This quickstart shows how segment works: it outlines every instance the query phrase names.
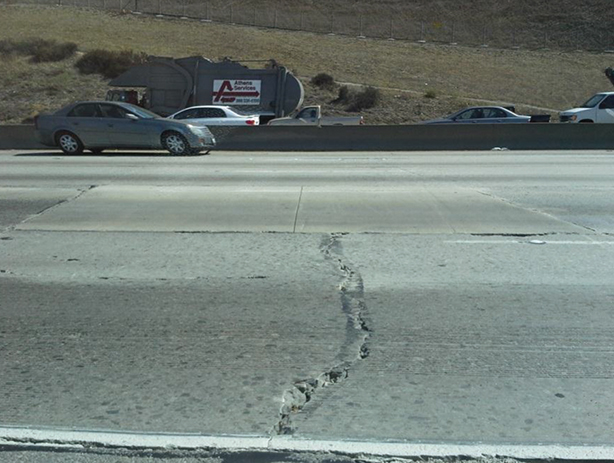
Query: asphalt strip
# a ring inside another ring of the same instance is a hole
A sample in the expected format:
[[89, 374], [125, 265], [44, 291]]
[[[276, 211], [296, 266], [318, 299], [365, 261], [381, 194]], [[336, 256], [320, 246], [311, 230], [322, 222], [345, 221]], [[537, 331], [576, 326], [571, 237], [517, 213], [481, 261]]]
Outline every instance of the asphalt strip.
[[408, 458], [454, 458], [508, 457], [523, 460], [614, 460], [614, 446], [595, 445], [533, 444], [526, 445], [512, 444], [453, 443], [424, 443], [333, 440], [315, 440], [286, 436], [265, 437], [261, 436], [246, 436], [146, 433], [13, 427], [1, 426], [0, 431], [0, 446], [6, 450], [12, 448], [38, 450], [75, 450], [93, 448], [124, 449], [161, 449], [204, 450], [208, 449], [225, 450], [236, 452], [245, 451], [271, 451], [322, 452], [349, 455], [365, 455]]

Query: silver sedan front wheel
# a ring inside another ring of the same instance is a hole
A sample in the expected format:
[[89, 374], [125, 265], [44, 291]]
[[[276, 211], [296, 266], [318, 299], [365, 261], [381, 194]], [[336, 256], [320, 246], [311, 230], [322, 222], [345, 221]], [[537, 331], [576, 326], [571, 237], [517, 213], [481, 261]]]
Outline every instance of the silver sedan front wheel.
[[191, 148], [188, 142], [184, 136], [176, 132], [171, 132], [163, 134], [162, 139], [162, 143], [163, 147], [167, 150], [173, 155], [185, 155], [190, 154]]

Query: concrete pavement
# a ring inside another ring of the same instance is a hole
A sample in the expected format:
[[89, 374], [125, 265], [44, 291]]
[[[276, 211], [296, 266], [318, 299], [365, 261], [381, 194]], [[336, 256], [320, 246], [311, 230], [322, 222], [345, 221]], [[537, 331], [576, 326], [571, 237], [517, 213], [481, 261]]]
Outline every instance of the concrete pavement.
[[614, 365], [611, 313], [614, 257], [611, 154], [605, 153], [522, 153], [362, 154], [216, 155], [196, 158], [20, 156], [0, 153], [0, 215], [4, 229], [0, 236], [0, 425], [128, 431], [251, 435], [262, 438], [291, 436], [297, 442], [325, 441], [482, 443], [491, 449], [536, 444], [613, 446]]

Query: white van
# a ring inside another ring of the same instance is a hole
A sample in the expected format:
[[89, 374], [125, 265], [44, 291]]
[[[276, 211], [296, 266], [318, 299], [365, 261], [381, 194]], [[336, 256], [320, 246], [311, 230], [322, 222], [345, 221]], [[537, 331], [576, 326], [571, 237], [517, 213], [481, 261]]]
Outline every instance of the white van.
[[586, 102], [582, 106], [564, 111], [559, 114], [560, 122], [577, 123], [614, 123], [614, 92], [603, 92], [595, 95]]

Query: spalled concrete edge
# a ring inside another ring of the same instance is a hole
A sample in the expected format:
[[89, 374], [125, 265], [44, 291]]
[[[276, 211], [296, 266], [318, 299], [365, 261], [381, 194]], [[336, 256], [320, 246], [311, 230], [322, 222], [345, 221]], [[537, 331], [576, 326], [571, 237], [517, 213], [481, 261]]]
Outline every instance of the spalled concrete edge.
[[249, 451], [265, 451], [327, 453], [334, 453], [346, 455], [366, 455], [386, 457], [413, 458], [459, 458], [504, 457], [519, 459], [538, 460], [614, 460], [614, 445], [514, 444], [456, 443], [383, 442], [332, 440], [317, 440], [287, 436], [272, 437], [258, 436], [244, 436], [148, 433], [15, 427], [0, 426], [0, 447], [26, 449], [57, 450], [83, 450], [94, 448], [125, 449], [203, 450], [212, 449], [232, 452]]

